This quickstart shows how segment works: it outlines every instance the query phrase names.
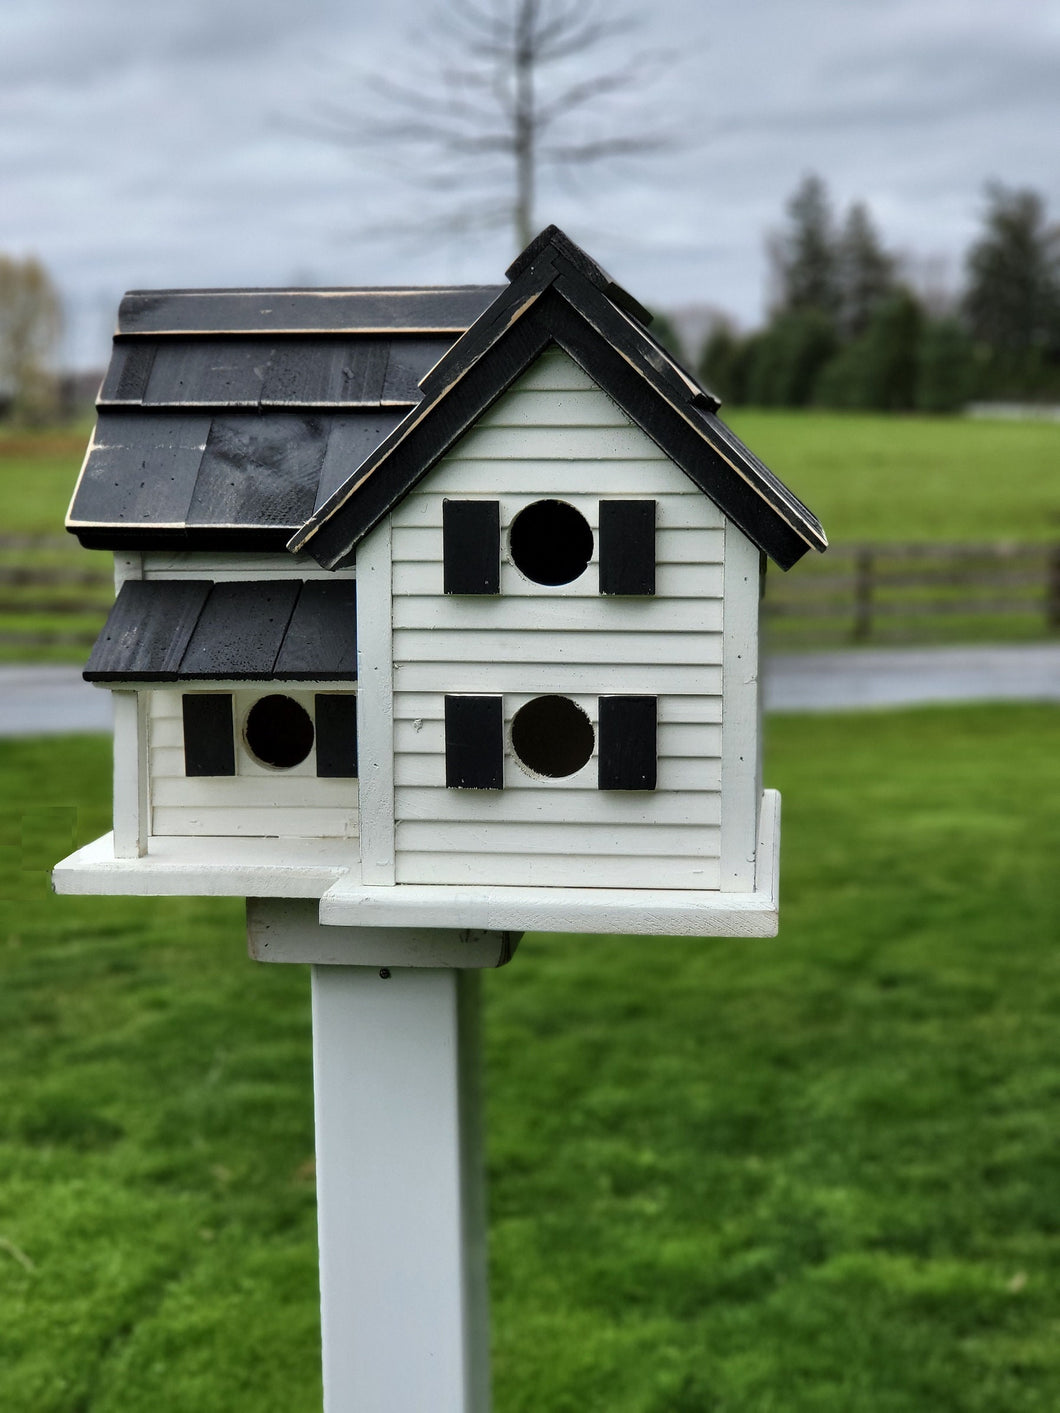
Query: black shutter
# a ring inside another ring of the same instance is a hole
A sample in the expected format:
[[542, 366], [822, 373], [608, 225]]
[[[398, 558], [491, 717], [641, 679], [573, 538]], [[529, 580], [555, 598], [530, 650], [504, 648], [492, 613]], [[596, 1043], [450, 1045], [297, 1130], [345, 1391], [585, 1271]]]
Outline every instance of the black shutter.
[[655, 790], [657, 781], [657, 698], [653, 696], [610, 696], [599, 698], [599, 723], [598, 742], [599, 788], [605, 790]]
[[358, 776], [356, 698], [353, 694], [315, 694], [316, 772], [318, 777], [331, 778], [353, 778]]
[[499, 503], [495, 501], [475, 501], [443, 500], [443, 533], [444, 593], [451, 594], [494, 595], [499, 593], [500, 565], [500, 526]]
[[445, 696], [445, 713], [446, 785], [451, 788], [498, 789], [503, 788], [503, 706], [501, 696]]
[[599, 503], [599, 585], [601, 594], [650, 596], [655, 594], [655, 536], [656, 504], [655, 500], [604, 500]]
[[187, 776], [233, 776], [235, 772], [235, 757], [232, 696], [226, 693], [192, 693], [182, 697], [185, 770]]

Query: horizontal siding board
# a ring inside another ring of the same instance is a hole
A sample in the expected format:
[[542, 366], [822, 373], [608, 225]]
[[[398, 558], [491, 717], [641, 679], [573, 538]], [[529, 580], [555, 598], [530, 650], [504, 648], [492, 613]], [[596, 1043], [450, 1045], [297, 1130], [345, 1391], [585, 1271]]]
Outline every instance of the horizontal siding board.
[[148, 579], [155, 578], [175, 579], [183, 577], [216, 580], [251, 580], [266, 577], [317, 578], [329, 581], [354, 577], [352, 570], [326, 571], [307, 555], [294, 555], [287, 553], [255, 553], [241, 552], [237, 555], [191, 551], [151, 550], [143, 554], [143, 576]]
[[640, 429], [632, 425], [599, 427], [523, 426], [516, 429], [501, 426], [484, 427], [480, 424], [457, 443], [450, 455], [465, 460], [505, 461], [512, 457], [557, 461], [583, 460], [614, 461], [665, 461], [663, 454]]
[[[546, 691], [569, 694], [619, 692], [676, 694], [693, 688], [703, 695], [721, 695], [721, 666], [700, 665], [691, 673], [687, 665], [666, 663], [596, 664], [589, 666], [582, 662], [500, 662], [485, 660], [454, 664], [446, 662], [395, 663], [394, 690], [415, 692], [522, 693], [533, 695]], [[541, 658], [548, 658], [548, 643], [541, 643]]]
[[[658, 761], [656, 790], [689, 793], [713, 793], [721, 788], [721, 762], [718, 758], [667, 757]], [[570, 777], [543, 780], [529, 774], [509, 751], [503, 762], [503, 787], [505, 791], [526, 791], [542, 798], [597, 787], [596, 756]], [[395, 780], [397, 784], [411, 788], [441, 787], [445, 781], [444, 758], [435, 753], [402, 753], [395, 758]], [[628, 818], [635, 818], [650, 807], [631, 809]], [[599, 816], [605, 807], [598, 803], [596, 807]]]
[[[684, 475], [665, 462], [654, 462], [640, 458], [594, 461], [591, 457], [559, 463], [522, 454], [523, 448], [516, 443], [502, 465], [464, 459], [448, 458], [424, 484], [424, 489], [405, 499], [393, 512], [394, 525], [425, 523], [428, 515], [433, 523], [440, 523], [440, 515], [432, 506], [443, 497], [508, 497], [515, 502], [512, 513], [532, 498], [555, 496], [578, 506], [595, 527], [597, 502], [606, 497], [652, 496], [672, 503], [672, 515], [681, 517], [668, 522], [665, 509], [660, 512], [659, 524], [676, 523], [702, 528], [722, 528], [724, 518]], [[504, 433], [517, 440], [519, 432]]]
[[[720, 725], [659, 721], [658, 728], [659, 755], [666, 757], [687, 757], [693, 759], [720, 759], [721, 737]], [[426, 755], [444, 750], [444, 736], [441, 718], [436, 717], [429, 719], [419, 717], [414, 720], [399, 718], [395, 723], [395, 749], [399, 757], [412, 754]], [[509, 720], [513, 712], [512, 704], [506, 704]], [[583, 699], [584, 705], [589, 708], [588, 699]]]
[[[715, 727], [720, 725], [722, 709], [721, 696], [671, 695], [659, 697], [661, 729], [665, 729], [668, 723], [705, 724]], [[442, 698], [440, 694], [427, 692], [405, 692], [395, 699], [395, 720], [411, 723], [418, 721], [425, 723], [440, 719], [442, 714]], [[506, 711], [510, 716], [526, 698], [517, 695], [506, 701]], [[577, 699], [584, 709], [591, 711], [593, 704], [593, 693]], [[720, 736], [712, 731], [710, 740], [720, 742]], [[706, 754], [718, 754], [713, 749]]]
[[[398, 816], [402, 822], [440, 820], [457, 822], [518, 823], [555, 820], [557, 807], [554, 783], [544, 788], [521, 790], [509, 789], [487, 796], [455, 791], [444, 792], [425, 786], [401, 785], [396, 796]], [[643, 808], [632, 812], [623, 797], [600, 794], [593, 778], [589, 784], [564, 789], [561, 802], [563, 822], [587, 829], [615, 827], [646, 820], [663, 825], [678, 825], [711, 828], [720, 825], [720, 794], [717, 790], [700, 792], [655, 792]], [[580, 847], [583, 855], [591, 850], [591, 838], [587, 836]]]
[[[356, 779], [330, 779], [309, 775], [290, 775], [274, 771], [268, 775], [211, 777], [192, 777], [158, 773], [162, 763], [156, 753], [152, 760], [157, 770], [152, 785], [152, 799], [156, 806], [191, 808], [236, 808], [247, 807], [289, 810], [332, 808], [356, 816], [358, 791]], [[274, 833], [278, 815], [274, 820]]]
[[460, 663], [462, 655], [476, 661], [502, 665], [542, 659], [554, 664], [582, 664], [588, 669], [600, 665], [661, 663], [670, 666], [720, 664], [722, 653], [721, 632], [621, 632], [591, 631], [507, 632], [502, 624], [499, 628], [477, 629], [401, 629], [394, 633], [394, 664]]
[[[677, 614], [680, 610], [676, 601], [688, 599], [700, 600], [721, 599], [724, 571], [720, 564], [681, 565], [658, 565], [655, 598], [657, 602], [669, 601], [661, 612]], [[442, 594], [442, 569], [438, 561], [417, 563], [403, 561], [394, 567], [395, 613], [403, 599], [410, 597], [436, 598]], [[581, 598], [595, 601], [598, 597], [594, 581], [594, 570], [590, 566], [584, 586], [580, 581], [557, 587], [531, 585], [520, 575], [517, 587], [522, 598], [547, 612], [547, 605], [554, 604], [569, 611], [572, 601]], [[507, 580], [508, 592], [501, 597], [509, 601], [514, 597], [512, 590], [517, 572], [511, 565], [502, 565], [502, 588]], [[620, 607], [612, 602], [611, 609]]]
[[612, 830], [600, 825], [588, 827], [582, 822], [555, 822], [548, 819], [507, 824], [491, 819], [489, 823], [424, 820], [397, 823], [396, 837], [399, 850], [432, 853], [476, 852], [485, 849], [494, 854], [567, 854], [584, 857], [589, 845], [593, 860], [601, 856], [635, 853], [639, 857], [686, 858], [717, 857], [720, 844], [720, 829], [699, 826], [665, 825], [657, 821], [649, 824], [624, 824]]
[[599, 387], [588, 374], [564, 352], [555, 348], [550, 348], [540, 355], [514, 386], [514, 391], [532, 391], [545, 392], [571, 390], [591, 391], [597, 396], [601, 396]]
[[602, 604], [598, 596], [513, 598], [499, 597], [487, 603], [465, 597], [437, 598], [426, 596], [395, 596], [393, 613], [395, 630], [442, 629], [457, 631], [499, 631], [506, 634], [548, 631], [573, 632], [605, 631], [619, 635], [639, 633], [652, 634], [664, 629], [668, 633], [718, 633], [722, 627], [722, 608], [720, 600], [618, 600]]
[[[665, 564], [723, 564], [724, 534], [722, 530], [700, 531], [690, 527], [660, 528], [657, 532], [657, 556], [660, 567]], [[405, 525], [394, 531], [394, 562], [418, 563], [441, 562], [440, 517], [437, 526]], [[587, 575], [564, 588], [566, 592], [576, 591], [597, 592], [596, 582]], [[529, 593], [537, 589], [544, 593], [556, 591], [532, 584], [522, 576], [512, 582], [524, 586], [523, 591]], [[510, 563], [506, 565], [510, 572], [516, 573]]]
[[275, 807], [234, 806], [156, 807], [152, 814], [152, 833], [159, 836], [236, 837], [356, 838], [356, 811], [306, 808], [279, 812]]
[[496, 402], [479, 421], [478, 428], [542, 426], [573, 427], [629, 427], [631, 421], [618, 406], [595, 388], [581, 388], [574, 390], [553, 390], [543, 396], [540, 390], [529, 388], [523, 381]]
[[492, 855], [398, 853], [397, 883], [493, 884], [500, 886], [534, 885], [560, 887], [718, 889], [719, 867], [715, 859], [666, 859], [625, 856], [593, 858], [589, 867], [583, 857], [560, 855], [528, 856]]

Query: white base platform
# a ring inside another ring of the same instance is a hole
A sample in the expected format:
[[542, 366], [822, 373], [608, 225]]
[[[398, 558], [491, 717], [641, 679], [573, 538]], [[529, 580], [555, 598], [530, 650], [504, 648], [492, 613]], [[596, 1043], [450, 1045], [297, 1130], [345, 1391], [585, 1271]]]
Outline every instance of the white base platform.
[[534, 931], [634, 935], [769, 937], [778, 932], [779, 793], [769, 789], [762, 794], [754, 892], [731, 893], [713, 891], [463, 885], [365, 885], [358, 880], [351, 856], [356, 842], [270, 839], [152, 839], [148, 855], [137, 859], [115, 859], [110, 834], [83, 848], [54, 867], [53, 882], [58, 893], [231, 896], [253, 898], [320, 898], [319, 922], [339, 928], [434, 929], [499, 933]]

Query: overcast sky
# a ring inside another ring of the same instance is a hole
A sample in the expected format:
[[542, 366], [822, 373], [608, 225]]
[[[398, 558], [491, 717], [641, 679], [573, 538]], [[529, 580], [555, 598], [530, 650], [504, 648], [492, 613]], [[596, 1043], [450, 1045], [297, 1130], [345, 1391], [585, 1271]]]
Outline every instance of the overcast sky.
[[[443, 235], [436, 228], [437, 198], [415, 198], [370, 143], [332, 146], [298, 130], [326, 100], [354, 92], [361, 71], [418, 74], [437, 48], [423, 23], [445, 0], [180, 0], [0, 0], [0, 252], [39, 255], [61, 288], [68, 307], [67, 359], [81, 367], [103, 364], [117, 300], [126, 288], [228, 285], [498, 282], [513, 253], [503, 231]], [[628, 52], [672, 46], [682, 58], [638, 96], [640, 113], [682, 128], [692, 139], [668, 154], [595, 171], [542, 194], [537, 224], [561, 224], [643, 302], [662, 308], [707, 304], [727, 308], [746, 325], [760, 319], [766, 294], [765, 233], [780, 223], [785, 200], [806, 172], [820, 173], [840, 207], [866, 200], [887, 243], [956, 285], [963, 251], [976, 231], [987, 179], [1038, 189], [1060, 220], [1060, 0], [653, 0]], [[417, 238], [366, 235], [400, 211], [415, 216]]]

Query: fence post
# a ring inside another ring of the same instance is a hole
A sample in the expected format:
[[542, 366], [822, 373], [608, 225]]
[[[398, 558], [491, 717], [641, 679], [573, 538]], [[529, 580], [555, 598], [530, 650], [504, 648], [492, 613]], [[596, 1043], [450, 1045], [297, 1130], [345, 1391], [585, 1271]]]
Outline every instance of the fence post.
[[1060, 542], [1049, 547], [1046, 564], [1045, 609], [1046, 628], [1050, 631], [1060, 631]]
[[852, 640], [860, 642], [865, 641], [871, 636], [874, 557], [872, 549], [863, 545], [858, 548], [854, 557], [855, 572], [854, 595], [854, 613], [852, 631]]

